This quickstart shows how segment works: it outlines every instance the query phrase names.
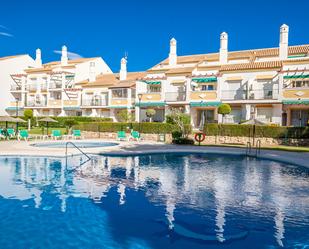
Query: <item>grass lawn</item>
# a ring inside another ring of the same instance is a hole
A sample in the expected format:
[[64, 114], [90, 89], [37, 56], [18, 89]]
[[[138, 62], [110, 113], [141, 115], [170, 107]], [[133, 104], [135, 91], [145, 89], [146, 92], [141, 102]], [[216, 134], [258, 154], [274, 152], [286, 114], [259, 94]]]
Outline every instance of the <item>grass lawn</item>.
[[[32, 128], [29, 132], [29, 134], [37, 135], [41, 135], [42, 133], [42, 128], [40, 127], [36, 127]], [[66, 128], [57, 128], [49, 127], [48, 132], [49, 136], [51, 134], [52, 130], [60, 130], [63, 135], [66, 134]], [[44, 126], [44, 136], [46, 133], [46, 129]]]
[[[275, 145], [277, 146], [261, 146], [261, 149], [270, 150], [279, 150], [283, 151], [300, 152], [309, 152], [309, 147], [295, 146], [279, 145]], [[246, 145], [232, 144], [214, 144], [204, 144], [201, 146], [209, 146], [226, 147], [244, 148], [246, 148]]]

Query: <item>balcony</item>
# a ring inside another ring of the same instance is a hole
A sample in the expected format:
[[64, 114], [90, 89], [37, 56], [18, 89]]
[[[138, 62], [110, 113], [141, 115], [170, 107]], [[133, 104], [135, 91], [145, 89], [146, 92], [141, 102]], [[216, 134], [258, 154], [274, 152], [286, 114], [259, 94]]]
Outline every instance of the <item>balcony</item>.
[[57, 83], [55, 82], [51, 82], [49, 85], [49, 89], [57, 89], [55, 90], [59, 89], [62, 89], [62, 83], [61, 82]]
[[309, 97], [309, 88], [288, 88], [283, 90], [283, 97], [286, 99], [300, 99], [298, 98], [304, 99], [308, 99]]
[[53, 100], [49, 100], [48, 102], [48, 106], [55, 107], [61, 107], [62, 103], [62, 100], [60, 99], [55, 99]]
[[248, 91], [241, 89], [237, 90], [226, 90], [222, 91], [222, 99], [225, 100], [273, 100], [278, 99], [278, 90], [271, 89], [267, 89], [255, 90]]
[[45, 107], [47, 106], [47, 102], [46, 100], [38, 101], [29, 100], [28, 102], [27, 100], [26, 106], [29, 107]]
[[107, 106], [108, 104], [108, 99], [106, 98], [102, 99], [82, 99], [82, 106]]
[[170, 102], [177, 102], [186, 101], [186, 92], [184, 91], [182, 92], [166, 92], [165, 95], [165, 101]]
[[14, 84], [13, 86], [12, 84], [10, 90], [13, 91], [21, 91], [22, 89], [22, 87], [18, 85]]
[[18, 107], [16, 106], [21, 107], [23, 106], [23, 102], [19, 101], [11, 101], [9, 105], [11, 107]]
[[161, 101], [161, 93], [142, 93], [142, 97], [141, 101]]
[[27, 85], [26, 88], [27, 91], [33, 92], [37, 91], [37, 85], [35, 84], [31, 84], [33, 85]]
[[47, 84], [41, 84], [40, 87], [41, 91], [47, 91]]
[[79, 104], [78, 101], [79, 100], [64, 100], [63, 103], [64, 106], [77, 106]]
[[216, 100], [217, 98], [217, 90], [208, 90], [204, 91], [194, 91], [190, 92], [190, 100], [193, 101], [199, 101], [206, 100], [204, 101], [211, 100]]

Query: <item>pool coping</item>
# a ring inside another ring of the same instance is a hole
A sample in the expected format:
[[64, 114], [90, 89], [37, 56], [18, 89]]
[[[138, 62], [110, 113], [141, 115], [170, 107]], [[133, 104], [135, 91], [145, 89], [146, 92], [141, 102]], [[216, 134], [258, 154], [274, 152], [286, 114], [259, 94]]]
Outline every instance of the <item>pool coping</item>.
[[[246, 156], [246, 148], [223, 147], [215, 146], [207, 146], [177, 145], [152, 142], [126, 142], [111, 140], [88, 140], [81, 140], [87, 142], [114, 142], [119, 145], [109, 146], [102, 148], [98, 147], [94, 148], [84, 148], [82, 149], [85, 153], [90, 155], [113, 156], [134, 156], [152, 154], [183, 153], [206, 154], [231, 155]], [[31, 145], [35, 141], [26, 142], [10, 141], [0, 142], [0, 156], [29, 156], [42, 157], [65, 158], [65, 148], [60, 148], [36, 147]], [[255, 157], [259, 159], [269, 160], [309, 168], [309, 152], [291, 152], [276, 150], [261, 150], [260, 154], [256, 157], [254, 148], [249, 156], [250, 157]], [[70, 156], [74, 156], [81, 155], [81, 153], [77, 152], [72, 153], [72, 148], [71, 148]], [[54, 141], [40, 141], [44, 143]], [[67, 142], [63, 140], [57, 142]]]

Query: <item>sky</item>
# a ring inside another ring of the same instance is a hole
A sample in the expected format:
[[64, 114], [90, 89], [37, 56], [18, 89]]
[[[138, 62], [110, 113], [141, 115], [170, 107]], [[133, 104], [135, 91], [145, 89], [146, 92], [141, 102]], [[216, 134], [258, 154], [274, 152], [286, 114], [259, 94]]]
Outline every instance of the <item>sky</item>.
[[257, 48], [277, 47], [279, 43], [279, 27], [284, 23], [290, 26], [289, 45], [309, 44], [309, 19], [308, 14], [309, 0], [233, 0], [208, 1], [204, 0], [108, 0], [55, 0], [51, 1], [33, 0], [3, 0], [0, 4], [0, 57], [19, 54], [28, 54], [35, 58], [35, 49], [41, 48], [43, 63], [61, 59], [59, 52], [63, 44], [67, 46], [71, 58], [82, 57], [102, 57], [114, 72], [119, 72], [120, 60], [126, 53], [128, 57], [128, 71], [135, 71], [147, 70], [167, 57], [169, 52], [169, 41], [173, 36], [177, 41], [177, 55], [185, 55], [215, 52], [219, 51], [219, 37], [221, 32], [226, 31], [229, 36], [229, 51]]

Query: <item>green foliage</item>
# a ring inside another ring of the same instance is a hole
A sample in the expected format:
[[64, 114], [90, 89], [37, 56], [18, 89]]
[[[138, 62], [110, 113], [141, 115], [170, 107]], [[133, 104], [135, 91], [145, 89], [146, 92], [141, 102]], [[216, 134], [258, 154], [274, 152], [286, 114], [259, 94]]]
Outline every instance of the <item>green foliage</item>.
[[172, 109], [171, 114], [167, 115], [166, 116], [166, 121], [167, 123], [175, 125], [177, 128], [177, 130], [181, 131], [182, 137], [184, 138], [188, 138], [189, 134], [191, 134], [192, 130], [191, 122], [191, 118], [189, 114], [182, 113], [179, 109]]
[[135, 117], [133, 113], [129, 112], [126, 108], [125, 110], [122, 110], [116, 114], [117, 118], [120, 122], [134, 122]]
[[294, 127], [272, 126], [263, 126], [255, 125], [255, 129], [253, 125], [224, 124], [206, 124], [204, 127], [204, 133], [209, 136], [242, 136], [246, 137], [253, 136], [253, 132], [256, 138], [257, 137], [282, 138], [309, 138], [309, 127]]
[[173, 139], [172, 143], [176, 144], [189, 145], [194, 145], [194, 140], [190, 138], [184, 138], [182, 137], [178, 139]]
[[225, 104], [221, 104], [218, 108], [218, 113], [223, 115], [224, 117], [226, 114], [230, 114], [231, 112], [231, 106], [229, 104], [223, 103]]
[[33, 117], [33, 111], [31, 109], [27, 109], [25, 110], [24, 111], [24, 117], [26, 120], [33, 119], [34, 115]]
[[146, 116], [150, 118], [152, 118], [156, 113], [155, 109], [147, 109], [146, 112]]
[[178, 114], [179, 118], [178, 118], [175, 113], [174, 115], [173, 113], [171, 114], [166, 115], [166, 123], [172, 124], [176, 124], [175, 121], [176, 118], [180, 119], [181, 122], [188, 125], [191, 123], [191, 116], [189, 114], [181, 113]]
[[178, 131], [173, 131], [172, 134], [172, 139], [175, 140], [180, 139], [182, 136], [182, 132]]
[[[80, 124], [74, 126], [74, 129], [79, 129], [84, 131], [103, 132], [109, 132], [126, 131], [128, 127], [134, 130], [139, 131], [142, 133], [158, 134], [162, 134], [170, 133], [178, 128], [174, 125], [163, 123], [159, 123], [143, 122], [139, 124], [137, 123], [131, 123], [119, 122], [115, 123], [109, 122], [94, 122], [90, 123], [78, 123]], [[140, 131], [139, 129], [139, 125], [141, 129]]]

